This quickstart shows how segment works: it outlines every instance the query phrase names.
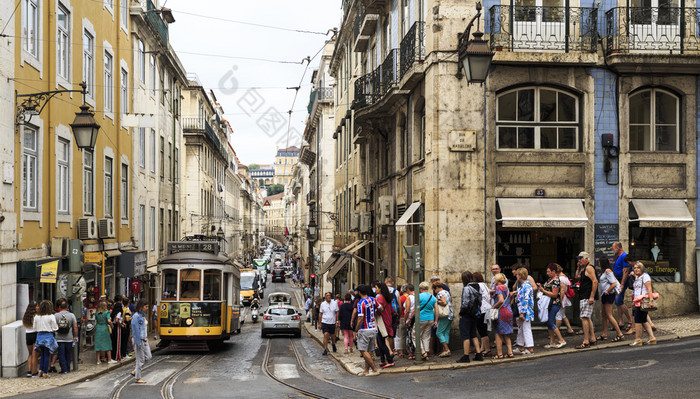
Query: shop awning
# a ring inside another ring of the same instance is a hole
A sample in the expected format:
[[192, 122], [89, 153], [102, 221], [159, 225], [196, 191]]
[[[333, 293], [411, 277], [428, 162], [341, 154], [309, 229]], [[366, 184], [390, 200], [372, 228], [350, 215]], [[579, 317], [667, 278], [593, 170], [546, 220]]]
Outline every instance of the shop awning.
[[357, 246], [363, 242], [363, 240], [356, 240], [356, 241], [340, 250], [339, 253], [344, 254], [351, 253], [355, 248]]
[[630, 222], [639, 222], [640, 227], [675, 227], [688, 226], [693, 223], [693, 218], [689, 211], [685, 201], [680, 199], [631, 199], [632, 206], [630, 210]]
[[324, 264], [319, 273], [320, 274], [322, 275], [328, 271], [338, 259], [339, 259], [340, 255], [334, 252]]
[[333, 279], [342, 268], [349, 262], [351, 258], [349, 257], [343, 256], [337, 261], [335, 263], [332, 267], [327, 276], [328, 281], [329, 280]]
[[585, 228], [588, 221], [582, 199], [525, 198], [498, 198], [497, 203], [500, 213], [500, 218], [497, 218], [497, 222], [502, 222], [503, 227], [532, 228]]
[[405, 231], [407, 225], [420, 224], [424, 223], [407, 223], [413, 215], [418, 209], [421, 205], [421, 202], [413, 202], [398, 220], [395, 225], [397, 231]]
[[114, 249], [116, 250], [109, 250], [105, 251], [105, 256], [108, 257], [117, 257], [122, 255], [122, 252], [119, 250]]

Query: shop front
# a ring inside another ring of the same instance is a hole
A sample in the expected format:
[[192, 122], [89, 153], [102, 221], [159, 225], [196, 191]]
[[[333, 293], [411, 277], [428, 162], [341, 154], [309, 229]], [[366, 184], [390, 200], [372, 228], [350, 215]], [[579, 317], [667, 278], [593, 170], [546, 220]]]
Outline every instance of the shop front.
[[58, 290], [57, 281], [59, 275], [68, 272], [68, 264], [67, 259], [56, 257], [40, 257], [40, 258], [20, 260], [17, 264], [17, 283], [28, 285], [29, 300], [33, 300], [39, 302], [43, 300], [50, 300], [52, 303], [62, 295]]
[[495, 241], [496, 261], [510, 281], [514, 281], [512, 271], [522, 265], [528, 266], [535, 281], [544, 283], [547, 279], [546, 266], [551, 263], [557, 263], [562, 266], [567, 276], [572, 276], [576, 268], [576, 255], [585, 248], [585, 231], [588, 221], [582, 199], [518, 198], [498, 198], [497, 203], [497, 212]]

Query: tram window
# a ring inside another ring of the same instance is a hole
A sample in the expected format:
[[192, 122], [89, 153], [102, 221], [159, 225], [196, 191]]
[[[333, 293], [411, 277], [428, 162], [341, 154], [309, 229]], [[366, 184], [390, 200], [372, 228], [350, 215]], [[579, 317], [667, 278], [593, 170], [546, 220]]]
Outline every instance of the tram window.
[[162, 272], [163, 285], [162, 298], [164, 300], [175, 300], [177, 297], [177, 270], [167, 269]]
[[221, 298], [220, 294], [221, 288], [221, 272], [217, 270], [207, 270], [204, 274], [204, 300], [220, 300]]
[[200, 300], [200, 292], [201, 270], [181, 270], [181, 292], [180, 299], [189, 299]]

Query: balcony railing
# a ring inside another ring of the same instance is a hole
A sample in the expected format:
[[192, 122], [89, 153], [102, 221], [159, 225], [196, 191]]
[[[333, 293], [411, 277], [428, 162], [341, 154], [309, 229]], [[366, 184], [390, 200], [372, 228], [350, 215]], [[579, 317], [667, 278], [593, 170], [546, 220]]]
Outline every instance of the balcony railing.
[[211, 141], [213, 145], [220, 153], [222, 157], [226, 160], [226, 164], [228, 164], [228, 155], [226, 150], [211, 126], [205, 118], [193, 117], [181, 117], [182, 129], [185, 131], [189, 131], [204, 132], [206, 137]]
[[425, 57], [425, 23], [417, 20], [405, 35], [400, 44], [400, 80], [412, 68], [415, 62], [422, 61]]
[[385, 95], [389, 90], [398, 84], [399, 66], [398, 49], [394, 49], [389, 52], [381, 66], [381, 95]]
[[355, 82], [355, 99], [357, 107], [362, 107], [373, 104], [382, 96], [381, 87], [381, 68], [376, 68], [375, 70], [359, 78]]
[[146, 18], [152, 27], [157, 33], [159, 38], [163, 43], [167, 45], [169, 40], [169, 35], [168, 26], [162, 19], [160, 15], [156, 12], [156, 8], [152, 0], [147, 0], [147, 5]]
[[658, 7], [615, 7], [606, 12], [606, 29], [607, 43], [606, 50], [607, 54], [619, 52], [651, 53], [655, 52], [668, 53], [700, 53], [700, 8]]
[[533, 6], [515, 6], [493, 5], [489, 11], [490, 43], [492, 50], [569, 52], [573, 51], [584, 52], [596, 52], [598, 35], [597, 28], [598, 8], [592, 8]]
[[318, 93], [317, 100], [321, 102], [333, 101], [334, 96], [334, 92], [332, 87], [321, 87], [316, 90]]

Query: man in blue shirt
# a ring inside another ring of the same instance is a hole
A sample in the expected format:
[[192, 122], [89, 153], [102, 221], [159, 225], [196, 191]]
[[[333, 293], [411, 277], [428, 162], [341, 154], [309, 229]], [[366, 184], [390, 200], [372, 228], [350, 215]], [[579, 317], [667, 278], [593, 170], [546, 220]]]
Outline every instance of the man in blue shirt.
[[[616, 296], [615, 301], [618, 311], [618, 324], [621, 326], [625, 325], [629, 329], [632, 325], [632, 319], [629, 310], [625, 304], [624, 300], [628, 282], [627, 283], [630, 273], [630, 266], [625, 260], [628, 254], [623, 251], [621, 242], [615, 242], [612, 246], [612, 251], [617, 257], [613, 271], [615, 276], [620, 283], [621, 288], [620, 293]], [[623, 324], [625, 319], [627, 320], [627, 325]]]

